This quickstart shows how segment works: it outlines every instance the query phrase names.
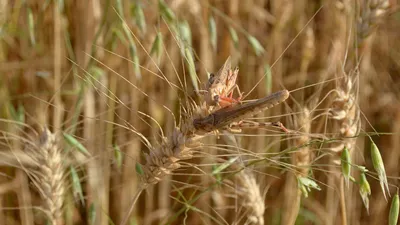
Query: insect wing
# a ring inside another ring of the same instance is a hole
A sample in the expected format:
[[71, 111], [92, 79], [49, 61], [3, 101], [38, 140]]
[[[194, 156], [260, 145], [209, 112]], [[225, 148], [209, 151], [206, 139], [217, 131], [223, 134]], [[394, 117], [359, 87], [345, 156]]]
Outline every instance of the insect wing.
[[239, 70], [239, 69], [237, 66], [233, 71], [231, 70], [229, 71], [228, 78], [226, 81], [226, 86], [228, 90], [227, 90], [226, 94], [228, 94], [232, 92], [235, 87], [238, 74]]
[[221, 128], [230, 124], [230, 123], [239, 121], [253, 116], [259, 113], [264, 110], [271, 108], [276, 105], [286, 100], [289, 96], [289, 92], [286, 90], [282, 90], [261, 99], [255, 101], [242, 104], [237, 104], [231, 107], [227, 107], [216, 111], [205, 118], [195, 119], [194, 123], [195, 129], [202, 129], [208, 131]]
[[223, 85], [225, 85], [229, 74], [229, 70], [231, 69], [231, 60], [230, 56], [229, 56], [222, 67], [221, 67], [216, 76], [212, 78], [213, 80], [212, 85], [211, 83], [211, 88], [215, 87], [220, 84]]

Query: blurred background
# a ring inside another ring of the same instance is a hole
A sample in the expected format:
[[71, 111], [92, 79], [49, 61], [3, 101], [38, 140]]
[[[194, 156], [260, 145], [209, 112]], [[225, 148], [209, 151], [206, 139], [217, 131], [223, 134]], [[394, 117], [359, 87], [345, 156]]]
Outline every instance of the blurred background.
[[[292, 94], [285, 103], [257, 115], [256, 122], [281, 121], [292, 133], [269, 128], [252, 129], [232, 134], [223, 130], [219, 136], [211, 135], [202, 141], [195, 157], [182, 163], [182, 167], [165, 177], [157, 184], [146, 187], [135, 204], [128, 221], [132, 224], [388, 224], [391, 199], [398, 191], [400, 148], [400, 51], [399, 44], [400, 18], [397, 0], [295, 0], [95, 0], [79, 1], [0, 0], [0, 224], [14, 225], [53, 224], [120, 224], [127, 214], [141, 183], [140, 175], [145, 153], [153, 150], [143, 137], [153, 146], [160, 146], [188, 115], [192, 104], [200, 105], [203, 99], [199, 91], [204, 89], [210, 73], [218, 71], [229, 55], [233, 65], [240, 68], [237, 83], [247, 100], [262, 98], [278, 90], [287, 89]], [[378, 177], [384, 180], [381, 169], [374, 169], [370, 153], [381, 153], [389, 186], [382, 189]], [[235, 163], [246, 169], [240, 172], [234, 171]], [[235, 156], [241, 158], [241, 162], [232, 160]], [[227, 167], [234, 169], [221, 173]]]

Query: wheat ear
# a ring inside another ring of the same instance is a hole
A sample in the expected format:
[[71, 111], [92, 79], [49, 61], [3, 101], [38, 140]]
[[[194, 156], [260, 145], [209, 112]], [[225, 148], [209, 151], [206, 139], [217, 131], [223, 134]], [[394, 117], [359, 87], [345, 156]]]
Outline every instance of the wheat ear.
[[142, 168], [144, 173], [142, 177], [143, 186], [145, 187], [152, 184], [155, 184], [162, 180], [164, 176], [170, 174], [182, 165], [178, 161], [190, 159], [193, 157], [193, 148], [198, 147], [200, 143], [199, 140], [204, 137], [206, 133], [198, 130], [194, 127], [193, 122], [195, 119], [207, 114], [207, 109], [204, 105], [203, 107], [195, 106], [194, 112], [184, 120], [180, 127], [176, 127], [168, 138], [164, 138], [162, 142], [158, 147], [151, 149], [149, 153], [145, 155], [145, 162]]
[[199, 141], [209, 133], [196, 129], [193, 124], [194, 120], [209, 114], [209, 109], [204, 103], [200, 106], [196, 105], [190, 108], [194, 109], [190, 112], [185, 112], [187, 115], [183, 120], [179, 127], [175, 127], [170, 136], [164, 137], [159, 147], [151, 148], [148, 154], [145, 154], [145, 162], [140, 166], [143, 173], [141, 176], [141, 185], [132, 200], [131, 206], [122, 221], [121, 225], [127, 224], [130, 215], [138, 198], [143, 190], [144, 190], [150, 185], [158, 184], [166, 175], [172, 174], [173, 171], [181, 167], [180, 161], [191, 159], [194, 153], [194, 148], [200, 145]]
[[300, 114], [293, 118], [293, 128], [296, 128], [298, 131], [298, 135], [289, 143], [292, 147], [296, 149], [291, 155], [291, 161], [293, 165], [296, 169], [294, 174], [288, 173], [285, 189], [285, 213], [282, 218], [282, 224], [289, 225], [295, 224], [300, 208], [301, 192], [302, 194], [298, 181], [298, 177], [307, 177], [310, 169], [311, 157], [311, 150], [309, 145], [310, 139], [309, 135], [311, 130], [311, 114], [307, 107], [303, 107]]
[[[338, 134], [336, 138], [340, 139], [330, 149], [333, 154], [332, 163], [338, 167], [344, 163], [350, 163], [342, 161], [342, 155], [346, 150], [345, 154], [349, 153], [350, 157], [354, 154], [356, 142], [356, 136], [358, 135], [360, 128], [360, 116], [356, 95], [357, 91], [354, 79], [353, 77], [357, 78], [357, 72], [352, 74], [345, 74], [343, 81], [336, 86], [336, 95], [329, 113], [331, 119], [334, 124], [333, 131]], [[345, 195], [345, 187], [344, 182], [345, 180], [347, 188], [349, 184], [349, 176], [338, 179], [340, 192], [340, 203], [342, 224], [347, 224], [347, 219]], [[335, 171], [335, 175], [339, 175]]]
[[340, 156], [344, 148], [347, 148], [350, 153], [355, 149], [356, 140], [355, 138], [358, 133], [360, 128], [359, 109], [357, 104], [356, 93], [356, 84], [355, 86], [351, 75], [346, 75], [341, 85], [336, 88], [336, 97], [333, 102], [332, 107], [330, 110], [330, 118], [335, 121], [337, 125], [339, 136], [337, 137], [341, 140], [336, 145], [329, 150], [335, 152], [337, 157], [333, 160], [336, 165], [341, 165], [341, 161]]
[[246, 209], [246, 213], [247, 219], [246, 224], [264, 225], [264, 217], [265, 205], [263, 195], [261, 194], [259, 185], [256, 180], [254, 174], [250, 170], [245, 168], [235, 176], [237, 182], [236, 185], [235, 192], [243, 204], [240, 204]]
[[358, 21], [357, 33], [358, 43], [362, 44], [364, 40], [368, 38], [374, 31], [384, 17], [389, 11], [390, 4], [389, 0], [365, 0], [363, 5], [361, 7], [360, 11], [360, 15]]
[[297, 168], [296, 175], [300, 177], [308, 177], [309, 168], [311, 160], [311, 152], [309, 144], [310, 140], [310, 136], [309, 135], [311, 131], [311, 115], [309, 109], [303, 106], [302, 113], [298, 115], [295, 119], [294, 125], [300, 132], [297, 138], [293, 140], [293, 146], [297, 148], [292, 155], [292, 161], [293, 165]]
[[38, 141], [34, 147], [32, 154], [32, 157], [36, 162], [38, 166], [37, 172], [35, 177], [37, 186], [40, 191], [45, 203], [45, 206], [50, 224], [55, 225], [60, 225], [64, 224], [62, 216], [63, 212], [62, 209], [64, 200], [65, 186], [64, 180], [65, 168], [63, 161], [63, 156], [56, 135], [52, 133], [46, 128], [41, 134]]

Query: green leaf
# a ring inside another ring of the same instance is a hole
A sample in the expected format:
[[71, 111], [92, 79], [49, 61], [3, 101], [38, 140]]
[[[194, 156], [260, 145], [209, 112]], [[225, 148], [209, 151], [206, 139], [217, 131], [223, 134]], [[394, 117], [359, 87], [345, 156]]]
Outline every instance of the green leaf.
[[124, 34], [123, 35], [123, 31], [120, 29], [119, 25], [118, 27], [113, 27], [112, 30], [112, 34], [116, 36], [124, 45], [128, 45], [128, 41]]
[[158, 32], [153, 43], [150, 53], [150, 55], [156, 55], [157, 59], [157, 63], [160, 64], [161, 57], [163, 52], [163, 40], [161, 32]]
[[192, 44], [192, 35], [190, 26], [187, 21], [183, 21], [178, 23], [177, 36], [179, 37], [178, 39], [181, 52], [181, 53], [184, 57], [185, 53], [185, 49], [186, 47], [191, 48]]
[[192, 35], [191, 28], [188, 22], [186, 20], [184, 21], [179, 23], [179, 33], [181, 37], [186, 43], [184, 43], [190, 46], [191, 46], [192, 42]]
[[342, 150], [341, 159], [341, 167], [342, 173], [344, 177], [347, 187], [349, 187], [349, 180], [351, 172], [351, 159], [349, 151], [347, 147], [346, 147]]
[[88, 150], [76, 139], [73, 136], [66, 133], [63, 133], [64, 140], [72, 147], [78, 149], [79, 151], [87, 156], [90, 156], [90, 154]]
[[33, 14], [31, 8], [28, 7], [27, 9], [28, 19], [29, 33], [30, 41], [31, 45], [35, 45], [36, 44], [35, 33], [35, 24]]
[[196, 92], [198, 93], [199, 91], [199, 89], [197, 81], [197, 74], [195, 68], [195, 66], [193, 58], [192, 53], [189, 48], [185, 48], [185, 51], [186, 61], [188, 65], [189, 69], [189, 74], [193, 85]]
[[123, 9], [123, 5], [122, 0], [116, 0], [116, 3], [115, 1], [117, 11], [120, 17], [124, 18], [124, 13], [123, 15], [124, 10]]
[[234, 47], [237, 49], [239, 49], [239, 38], [237, 33], [236, 30], [231, 27], [229, 27], [230, 36], [234, 44]]
[[138, 2], [133, 5], [133, 14], [135, 18], [135, 22], [141, 32], [144, 33], [146, 32], [146, 22], [142, 7], [140, 6], [142, 5]]
[[271, 69], [269, 65], [270, 64], [265, 64], [264, 69], [265, 79], [266, 77], [265, 82], [267, 94], [270, 94], [272, 91], [272, 74]]
[[123, 155], [118, 145], [114, 145], [113, 147], [114, 149], [114, 158], [115, 158], [118, 169], [121, 170], [123, 161]]
[[[222, 177], [220, 173], [215, 173], [215, 175], [213, 171], [213, 176], [215, 177], [216, 181], [217, 184], [221, 184], [222, 182]], [[217, 169], [218, 166], [214, 165], [213, 165], [212, 166], [212, 171], [218, 170]]]
[[367, 179], [365, 175], [365, 173], [361, 173], [360, 176], [360, 183], [359, 192], [363, 201], [365, 207], [369, 212], [369, 197], [371, 194], [371, 189]]
[[250, 35], [248, 35], [247, 38], [256, 55], [259, 56], [265, 52], [265, 50], [260, 43], [256, 38]]
[[368, 172], [368, 169], [365, 168], [367, 167], [357, 165], [353, 165], [359, 170], [361, 171], [359, 172], [366, 173]]
[[72, 180], [72, 186], [75, 200], [79, 198], [83, 206], [84, 204], [85, 206], [85, 201], [83, 195], [83, 193], [81, 185], [79, 176], [77, 172], [73, 166], [70, 166], [70, 172]]
[[89, 210], [89, 222], [91, 225], [95, 225], [96, 219], [96, 208], [94, 204], [95, 203], [91, 203], [88, 212]]
[[141, 176], [145, 175], [144, 174], [144, 172], [141, 164], [140, 163], [136, 163], [135, 168], [135, 169], [138, 175], [139, 174]]
[[166, 17], [167, 22], [172, 23], [176, 20], [176, 17], [174, 13], [163, 0], [159, 0], [159, 9], [161, 13], [161, 14], [165, 19]]
[[47, 0], [42, 4], [41, 9], [42, 12], [46, 10], [49, 5], [51, 1], [52, 0]]
[[129, 225], [139, 225], [139, 224], [136, 217], [134, 217], [130, 219]]
[[93, 78], [93, 79], [97, 80], [101, 77], [104, 76], [105, 72], [102, 68], [95, 66], [91, 66], [89, 70], [89, 74], [91, 74]]
[[209, 26], [210, 38], [211, 44], [212, 46], [214, 51], [218, 50], [217, 49], [217, 32], [216, 23], [213, 17], [210, 17], [209, 20], [209, 24], [208, 22]]
[[231, 158], [227, 161], [214, 168], [213, 167], [212, 175], [215, 175], [220, 173], [234, 163], [239, 157], [235, 157]]
[[14, 106], [10, 103], [8, 109], [9, 107], [9, 112], [11, 117], [13, 120], [18, 122], [19, 123], [25, 123], [25, 111], [23, 106], [20, 102], [18, 105], [17, 111]]
[[136, 45], [130, 30], [127, 24], [122, 22], [122, 26], [125, 33], [128, 38], [129, 44], [129, 51], [131, 56], [133, 60], [135, 75], [138, 80], [141, 80], [141, 75], [139, 58], [137, 52], [137, 50]]
[[139, 57], [137, 53], [136, 46], [134, 43], [132, 43], [129, 48], [131, 55], [133, 59], [133, 64], [136, 78], [139, 80], [141, 80], [142, 77], [141, 74], [140, 66]]
[[65, 7], [64, 8], [65, 4], [64, 0], [58, 0], [58, 8], [60, 13], [62, 13], [63, 12]]
[[18, 107], [16, 117], [16, 121], [20, 122], [21, 123], [25, 123], [25, 110], [23, 104], [19, 103], [21, 104], [18, 104]]
[[303, 193], [305, 197], [308, 197], [308, 194], [311, 190], [311, 188], [318, 190], [322, 190], [321, 189], [317, 183], [313, 180], [308, 178], [309, 177], [298, 177], [298, 185], [300, 189]]
[[390, 197], [390, 195], [389, 188], [383, 161], [379, 150], [375, 143], [374, 143], [372, 139], [371, 140], [371, 157], [373, 166], [375, 170], [378, 174], [379, 182], [380, 180], [380, 185], [384, 195], [384, 196], [387, 201], [385, 190], [385, 186]]
[[389, 214], [389, 225], [396, 225], [398, 223], [399, 207], [399, 196], [397, 192], [393, 197]]

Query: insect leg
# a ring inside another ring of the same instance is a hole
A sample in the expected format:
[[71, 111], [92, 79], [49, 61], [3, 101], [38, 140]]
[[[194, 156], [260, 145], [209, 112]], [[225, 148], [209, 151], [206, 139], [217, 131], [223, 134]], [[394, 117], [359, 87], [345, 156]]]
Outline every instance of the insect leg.
[[255, 129], [263, 127], [268, 127], [272, 126], [273, 127], [277, 127], [281, 129], [286, 133], [287, 133], [291, 132], [280, 122], [263, 122], [263, 123], [251, 121], [245, 120], [244, 120], [237, 123], [233, 123], [229, 126], [232, 128], [249, 128], [247, 129], [255, 128]]

